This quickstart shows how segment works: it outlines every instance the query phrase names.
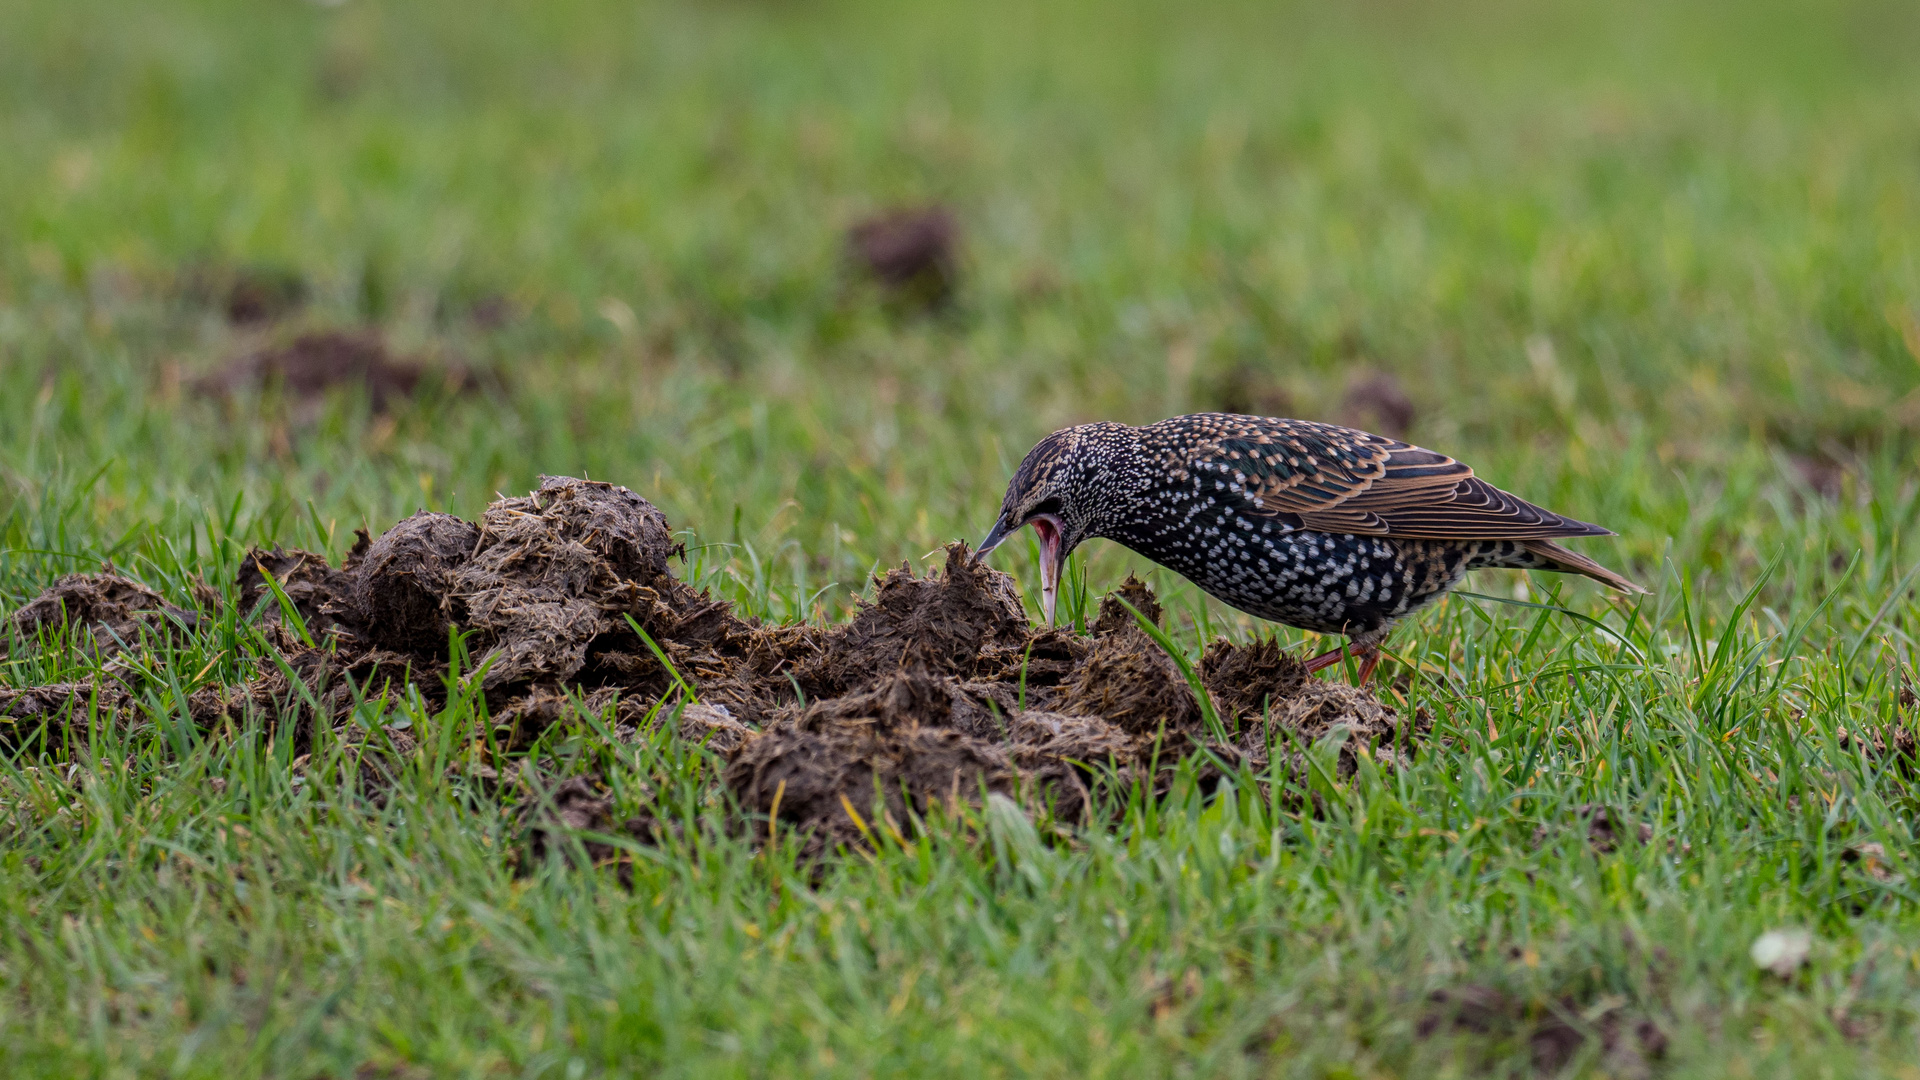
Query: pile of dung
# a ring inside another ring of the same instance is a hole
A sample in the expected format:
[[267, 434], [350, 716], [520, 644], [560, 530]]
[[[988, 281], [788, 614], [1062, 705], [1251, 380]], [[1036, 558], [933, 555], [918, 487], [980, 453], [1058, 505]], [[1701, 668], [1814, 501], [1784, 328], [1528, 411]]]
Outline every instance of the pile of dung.
[[854, 264], [885, 289], [892, 300], [915, 308], [938, 309], [950, 303], [959, 283], [959, 224], [951, 212], [938, 206], [896, 208], [859, 221], [847, 231], [848, 252]]
[[0, 656], [6, 656], [8, 636], [23, 643], [40, 641], [48, 632], [60, 633], [70, 628], [85, 628], [103, 656], [136, 647], [148, 636], [168, 637], [197, 627], [199, 614], [169, 603], [150, 588], [107, 567], [101, 573], [79, 573], [66, 575], [7, 619], [0, 631]]
[[[963, 543], [948, 547], [944, 567], [922, 577], [906, 565], [883, 574], [849, 621], [831, 626], [765, 626], [672, 576], [671, 563], [684, 552], [659, 509], [625, 487], [568, 478], [545, 478], [537, 492], [493, 503], [479, 522], [422, 512], [356, 544], [340, 567], [309, 551], [255, 549], [243, 560], [235, 594], [282, 656], [248, 684], [193, 688], [188, 712], [206, 731], [249, 722], [276, 725], [304, 752], [321, 724], [349, 738], [372, 739], [349, 715], [356, 699], [405, 690], [444, 699], [454, 632], [461, 634], [466, 660], [458, 675], [485, 693], [491, 719], [488, 745], [520, 752], [584, 707], [608, 718], [614, 739], [637, 738], [649, 723], [674, 722], [676, 735], [725, 757], [721, 779], [754, 821], [803, 834], [814, 852], [882, 830], [909, 831], [915, 816], [1000, 793], [1060, 822], [1085, 822], [1101, 777], [1162, 787], [1173, 761], [1202, 748], [1229, 766], [1278, 764], [1299, 774], [1305, 749], [1343, 731], [1339, 770], [1350, 773], [1360, 751], [1389, 766], [1408, 760], [1426, 729], [1425, 717], [1403, 718], [1364, 690], [1313, 678], [1274, 642], [1210, 644], [1196, 668], [1205, 698], [1134, 617], [1161, 618], [1153, 592], [1132, 578], [1104, 601], [1088, 635], [1029, 625], [1012, 577], [979, 562]], [[51, 687], [0, 696], [0, 714], [43, 722], [86, 713], [84, 688]], [[66, 578], [14, 619], [95, 619]], [[572, 788], [546, 828], [582, 817], [599, 796]], [[157, 597], [141, 592], [136, 619], [166, 610]]]
[[35, 748], [44, 750], [59, 745], [70, 733], [87, 734], [102, 725], [123, 722], [132, 708], [131, 697], [125, 689], [111, 683], [102, 685], [74, 682], [61, 682], [19, 689], [0, 688], [0, 744], [10, 748]]
[[1532, 999], [1483, 984], [1468, 984], [1433, 991], [1415, 1025], [1415, 1035], [1422, 1040], [1462, 1035], [1490, 1036], [1527, 1046], [1534, 1070], [1541, 1075], [1557, 1075], [1584, 1052], [1594, 1053], [1607, 1076], [1647, 1078], [1655, 1073], [1655, 1063], [1666, 1056], [1670, 1040], [1658, 1022], [1618, 996], [1565, 993], [1545, 999]]
[[338, 386], [362, 386], [374, 412], [390, 412], [434, 386], [451, 395], [476, 390], [476, 378], [460, 364], [433, 365], [412, 357], [396, 357], [378, 331], [366, 330], [355, 332], [323, 330], [303, 333], [281, 346], [264, 348], [239, 357], [198, 379], [193, 387], [204, 396], [219, 398], [276, 387], [304, 412], [312, 413], [329, 389]]
[[179, 280], [181, 295], [189, 302], [221, 311], [230, 323], [243, 326], [269, 323], [294, 314], [307, 303], [310, 291], [306, 281], [298, 272], [286, 267], [259, 264], [249, 265], [202, 264], [186, 268]]

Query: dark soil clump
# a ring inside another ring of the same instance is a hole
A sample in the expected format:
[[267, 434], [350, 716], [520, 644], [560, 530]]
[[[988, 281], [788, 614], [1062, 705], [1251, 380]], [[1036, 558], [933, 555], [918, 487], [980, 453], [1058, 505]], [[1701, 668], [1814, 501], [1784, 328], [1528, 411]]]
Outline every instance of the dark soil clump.
[[1828, 453], [1805, 454], [1788, 453], [1787, 458], [1793, 480], [1806, 491], [1830, 502], [1837, 502], [1842, 496], [1853, 472], [1840, 455]]
[[1419, 746], [1424, 743], [1431, 730], [1431, 719], [1423, 709], [1409, 718], [1381, 703], [1370, 691], [1344, 683], [1321, 679], [1306, 679], [1295, 694], [1273, 702], [1266, 718], [1253, 723], [1243, 723], [1236, 735], [1236, 745], [1258, 769], [1273, 760], [1286, 762], [1289, 775], [1306, 776], [1307, 765], [1303, 757], [1309, 747], [1330, 736], [1344, 736], [1337, 754], [1337, 774], [1341, 779], [1354, 775], [1361, 752], [1370, 755], [1375, 763], [1389, 768], [1410, 765]]
[[[575, 776], [547, 788], [534, 779], [526, 781], [530, 797], [521, 807], [520, 823], [528, 842], [523, 854], [529, 861], [541, 860], [561, 844], [568, 833], [582, 831], [613, 832], [611, 816], [613, 801], [601, 787], [597, 776]], [[601, 842], [590, 842], [586, 854], [597, 861], [613, 853], [613, 848]]]
[[[667, 558], [677, 550], [663, 514], [631, 491], [610, 484], [548, 477], [533, 495], [496, 502], [483, 517], [474, 554], [451, 572], [449, 600], [467, 610], [464, 626], [486, 647], [476, 662], [486, 668], [485, 683], [491, 689], [534, 680], [556, 682], [571, 679], [586, 666], [588, 647], [603, 636], [628, 634], [620, 614], [647, 610], [659, 601], [661, 579], [667, 577]], [[651, 661], [636, 651], [637, 667], [645, 669]]]
[[[852, 841], [883, 825], [898, 830], [909, 824], [908, 810], [923, 814], [935, 801], [956, 804], [976, 800], [982, 791], [1011, 792], [1016, 773], [1005, 753], [993, 745], [946, 728], [910, 724], [894, 727], [873, 721], [778, 728], [747, 741], [729, 763], [723, 778], [747, 809], [805, 831], [818, 841]], [[880, 820], [868, 821], [877, 804], [882, 808]]]
[[357, 622], [347, 617], [352, 578], [346, 571], [332, 567], [325, 556], [298, 549], [268, 549], [252, 548], [242, 560], [235, 585], [241, 611], [250, 613], [264, 601], [262, 619], [273, 624], [284, 620], [284, 609], [263, 575], [271, 575], [300, 617], [315, 643], [334, 633], [350, 633]]
[[1404, 437], [1411, 430], [1417, 415], [1415, 407], [1397, 379], [1387, 373], [1375, 372], [1358, 376], [1348, 382], [1340, 406], [1341, 422], [1349, 426], [1374, 431], [1396, 438]]
[[815, 703], [742, 742], [722, 778], [746, 806], [816, 835], [819, 841], [852, 840], [865, 832], [866, 818], [879, 805], [888, 824], [900, 829], [911, 821], [907, 811], [923, 812], [934, 802], [968, 801], [987, 791], [1011, 792], [1017, 773], [1003, 750], [988, 741], [952, 728], [954, 681], [918, 668], [885, 676], [865, 690]]
[[301, 752], [309, 750], [317, 727], [324, 726], [357, 740], [367, 733], [353, 724], [350, 716], [355, 700], [402, 693], [411, 685], [430, 700], [440, 700], [444, 693], [434, 666], [405, 655], [379, 650], [357, 650], [344, 641], [332, 641], [325, 647], [307, 647], [291, 643], [283, 647], [282, 663], [246, 683], [234, 686], [207, 685], [190, 692], [187, 709], [197, 728], [210, 731], [229, 725], [261, 724], [277, 734], [290, 735]]
[[229, 322], [241, 325], [273, 320], [293, 313], [303, 306], [307, 298], [307, 285], [299, 275], [289, 271], [267, 268], [253, 268], [237, 272], [226, 291], [224, 309]]
[[[653, 837], [673, 832], [648, 815], [616, 828], [610, 796], [593, 783], [541, 777], [535, 760], [558, 725], [572, 741], [590, 730], [622, 743], [664, 736], [725, 758], [719, 780], [749, 816], [721, 828], [799, 830], [809, 856], [889, 831], [908, 832], [928, 810], [1000, 793], [1060, 822], [1089, 822], [1106, 779], [1163, 790], [1176, 760], [1196, 748], [1264, 768], [1275, 758], [1295, 780], [1307, 774], [1302, 748], [1340, 734], [1338, 773], [1351, 774], [1363, 753], [1385, 768], [1406, 762], [1427, 731], [1425, 716], [1403, 717], [1363, 690], [1312, 678], [1273, 642], [1210, 645], [1197, 672], [1221, 728], [1210, 730], [1194, 684], [1123, 603], [1155, 624], [1164, 616], [1150, 588], [1131, 578], [1102, 602], [1090, 635], [1030, 626], [1013, 580], [955, 543], [939, 571], [920, 577], [907, 566], [886, 573], [849, 621], [835, 626], [762, 626], [671, 575], [680, 547], [660, 510], [627, 488], [568, 478], [545, 478], [533, 494], [494, 502], [477, 525], [445, 514], [417, 513], [375, 538], [364, 533], [340, 567], [313, 553], [279, 548], [249, 552], [235, 582], [243, 616], [261, 619], [277, 658], [246, 684], [189, 688], [188, 715], [209, 734], [258, 723], [305, 755], [324, 731], [346, 741], [368, 791], [381, 790], [398, 768], [388, 749], [412, 745], [408, 733], [367, 729], [358, 702], [401, 691], [447, 700], [451, 634], [464, 637], [462, 680], [478, 680], [491, 721], [472, 736], [464, 774], [529, 807], [521, 818], [531, 857], [544, 858], [568, 829]], [[54, 615], [89, 624], [151, 619], [167, 610], [157, 595], [128, 579], [95, 577], [64, 579], [13, 619], [34, 628]], [[67, 730], [85, 687], [64, 686], [0, 693], [0, 716]], [[298, 634], [263, 575], [270, 575], [307, 629]], [[124, 691], [101, 689], [103, 706], [118, 714], [132, 709]], [[585, 848], [597, 861], [613, 853], [602, 844]]]
[[[138, 582], [114, 572], [63, 576], [38, 597], [14, 613], [7, 626], [19, 638], [30, 642], [45, 632], [71, 627], [86, 627], [103, 655], [138, 646], [144, 634], [165, 636], [197, 626], [199, 614], [168, 603], [158, 593]], [[0, 656], [5, 654], [5, 640], [0, 638]]]
[[958, 224], [950, 212], [940, 207], [895, 209], [856, 223], [848, 232], [848, 249], [855, 263], [886, 288], [899, 301], [930, 308], [942, 307], [950, 301], [958, 285]]
[[839, 692], [908, 666], [918, 666], [938, 675], [969, 675], [983, 650], [996, 647], [1006, 649], [1023, 645], [1029, 636], [1025, 612], [1011, 578], [975, 560], [963, 545], [951, 545], [943, 574], [919, 578], [905, 565], [876, 580], [875, 600], [863, 603], [851, 622], [828, 633], [818, 656], [811, 658], [796, 675], [817, 697]]
[[376, 646], [401, 651], [445, 656], [450, 629], [467, 621], [464, 603], [453, 595], [454, 574], [473, 554], [481, 538], [481, 529], [452, 515], [422, 511], [390, 528], [355, 558], [347, 608], [353, 620], [362, 626], [365, 639]]
[[1568, 995], [1546, 1002], [1530, 1002], [1492, 987], [1476, 984], [1434, 991], [1414, 1029], [1422, 1040], [1454, 1032], [1519, 1040], [1528, 1046], [1534, 1070], [1547, 1075], [1557, 1074], [1591, 1042], [1597, 1043], [1600, 1060], [1610, 1075], [1630, 1077], [1651, 1076], [1653, 1062], [1665, 1056], [1669, 1038], [1651, 1018], [1633, 1016], [1619, 1004], [1603, 1002], [1593, 1006]]
[[1902, 717], [1891, 724], [1853, 729], [1841, 728], [1836, 732], [1838, 743], [1842, 749], [1858, 748], [1877, 760], [1886, 761], [1897, 769], [1902, 777], [1910, 780], [1920, 775], [1920, 740], [1906, 718]]
[[436, 382], [446, 392], [461, 393], [475, 388], [475, 379], [462, 367], [431, 367], [414, 359], [396, 359], [391, 355], [383, 337], [375, 332], [314, 331], [298, 336], [284, 346], [264, 349], [240, 358], [198, 380], [194, 386], [203, 394], [220, 397], [277, 387], [292, 401], [311, 408], [334, 386], [362, 386], [375, 412], [387, 412]]
[[1244, 361], [1224, 367], [1201, 371], [1192, 381], [1192, 392], [1196, 404], [1209, 411], [1268, 416], [1297, 416], [1295, 403], [1291, 394], [1271, 373], [1261, 367]]
[[[1630, 830], [1645, 844], [1655, 835], [1652, 826], [1646, 823], [1633, 826], [1611, 808], [1600, 804], [1582, 804], [1574, 808], [1573, 815], [1578, 822], [1584, 825], [1586, 839], [1594, 850], [1603, 854], [1611, 852], [1617, 847], [1621, 836]], [[1553, 833], [1546, 825], [1536, 828], [1533, 838], [1536, 845], [1550, 841]]]
[[1150, 587], [1130, 573], [1126, 580], [1102, 601], [1090, 631], [1097, 638], [1116, 631], [1139, 628], [1134, 615], [1136, 611], [1149, 623], [1158, 626], [1162, 620], [1162, 609]]
[[1276, 640], [1269, 639], [1245, 645], [1219, 641], [1209, 645], [1200, 662], [1199, 673], [1224, 717], [1253, 721], [1261, 719], [1276, 702], [1282, 704], [1298, 696], [1306, 685], [1309, 675], [1303, 662], [1283, 651]]
[[1121, 597], [1150, 622], [1157, 622], [1162, 611], [1147, 586], [1130, 578], [1116, 594], [1103, 599], [1093, 628], [1094, 644], [1090, 655], [1050, 699], [1050, 707], [1066, 715], [1103, 718], [1135, 736], [1152, 736], [1161, 731], [1197, 731], [1203, 713], [1184, 674], [1169, 655], [1139, 627], [1132, 612], [1118, 601]]
[[181, 297], [190, 303], [219, 310], [235, 326], [247, 326], [269, 322], [294, 314], [308, 301], [307, 281], [298, 273], [285, 267], [261, 264], [249, 265], [202, 264], [187, 268], [180, 280]]
[[1094, 765], [1132, 761], [1142, 747], [1142, 739], [1099, 716], [1078, 716], [1040, 711], [1022, 711], [1011, 716], [1006, 737], [1012, 744], [1015, 760], [1031, 768], [1044, 768], [1055, 762]]
[[116, 686], [67, 682], [22, 689], [0, 689], [0, 746], [15, 749], [37, 742], [44, 746], [60, 745], [70, 733], [86, 734], [91, 720], [116, 722], [131, 705], [129, 694]]

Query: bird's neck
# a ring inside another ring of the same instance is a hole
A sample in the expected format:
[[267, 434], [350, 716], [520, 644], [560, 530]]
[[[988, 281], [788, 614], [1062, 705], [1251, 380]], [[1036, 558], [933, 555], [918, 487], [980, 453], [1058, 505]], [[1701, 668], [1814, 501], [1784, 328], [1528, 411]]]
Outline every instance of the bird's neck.
[[1137, 429], [1124, 428], [1103, 440], [1102, 453], [1090, 463], [1089, 473], [1082, 486], [1086, 492], [1084, 535], [1126, 541], [1132, 532], [1132, 513], [1151, 485], [1150, 476]]

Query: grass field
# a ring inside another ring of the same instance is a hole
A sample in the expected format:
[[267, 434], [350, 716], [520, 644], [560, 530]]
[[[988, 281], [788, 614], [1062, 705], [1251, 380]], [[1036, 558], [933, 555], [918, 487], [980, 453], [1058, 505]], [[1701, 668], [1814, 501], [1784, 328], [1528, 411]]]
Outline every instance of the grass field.
[[[633, 886], [557, 863], [516, 876], [514, 811], [467, 788], [424, 752], [383, 799], [364, 798], [347, 767], [289, 772], [289, 748], [258, 731], [183, 731], [184, 697], [270, 662], [232, 605], [183, 642], [149, 644], [112, 667], [81, 646], [13, 642], [0, 688], [113, 677], [136, 682], [148, 721], [74, 749], [0, 757], [0, 1071], [10, 1076], [350, 1077], [683, 1075], [1312, 1076], [1586, 1075], [1920, 1076], [1920, 887], [1911, 855], [1919, 793], [1912, 761], [1874, 748], [1912, 730], [1920, 382], [1920, 20], [1898, 2], [1246, 5], [702, 0], [680, 4], [24, 0], [0, 13], [0, 614], [105, 559], [185, 605], [195, 578], [231, 583], [247, 545], [280, 542], [332, 554], [422, 506], [468, 517], [554, 473], [627, 484], [691, 534], [690, 577], [774, 621], [840, 620], [874, 571], [985, 533], [1011, 468], [1039, 435], [1069, 423], [1233, 407], [1369, 421], [1357, 381], [1388, 375], [1413, 405], [1408, 437], [1462, 457], [1502, 487], [1622, 534], [1582, 549], [1654, 588], [1636, 607], [1562, 580], [1481, 574], [1468, 589], [1586, 615], [1456, 596], [1394, 639], [1405, 707], [1430, 710], [1436, 736], [1412, 768], [1325, 785], [1311, 814], [1247, 776], [1203, 796], [1190, 766], [1165, 800], [1116, 798], [1111, 826], [1049, 837], [996, 804], [840, 859], [823, 879], [715, 827], [717, 756], [667, 737], [610, 747], [583, 716], [547, 748], [606, 777], [623, 813], [649, 808], [686, 834], [636, 863]], [[478, 394], [431, 391], [382, 413], [357, 393], [210, 400], [198, 380], [230, 360], [308, 330], [373, 328], [396, 353], [483, 372]], [[845, 229], [881, 208], [943, 204], [962, 229], [960, 288], [944, 310], [910, 311], [850, 269]], [[1096, 595], [1137, 569], [1159, 589], [1179, 645], [1276, 633], [1098, 541], [1083, 556]], [[306, 303], [276, 322], [233, 325], [207, 286], [241, 273], [302, 282]], [[363, 723], [407, 726], [427, 746], [466, 742], [483, 705], [457, 693], [442, 709], [415, 695]], [[1749, 946], [1776, 928], [1811, 933], [1807, 963], [1783, 977], [1756, 968]], [[1543, 1058], [1548, 1019], [1588, 1040]], [[1593, 806], [1606, 806], [1616, 843], [1590, 843]], [[1037, 593], [1029, 552], [995, 557]]]

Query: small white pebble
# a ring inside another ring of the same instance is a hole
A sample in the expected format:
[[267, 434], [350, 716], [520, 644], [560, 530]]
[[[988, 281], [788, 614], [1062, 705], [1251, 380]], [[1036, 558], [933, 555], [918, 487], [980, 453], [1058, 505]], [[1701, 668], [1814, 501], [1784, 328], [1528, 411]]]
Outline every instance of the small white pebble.
[[1756, 966], [1763, 968], [1782, 978], [1788, 977], [1806, 962], [1812, 943], [1811, 933], [1799, 927], [1768, 930], [1756, 939], [1750, 949], [1750, 955]]

